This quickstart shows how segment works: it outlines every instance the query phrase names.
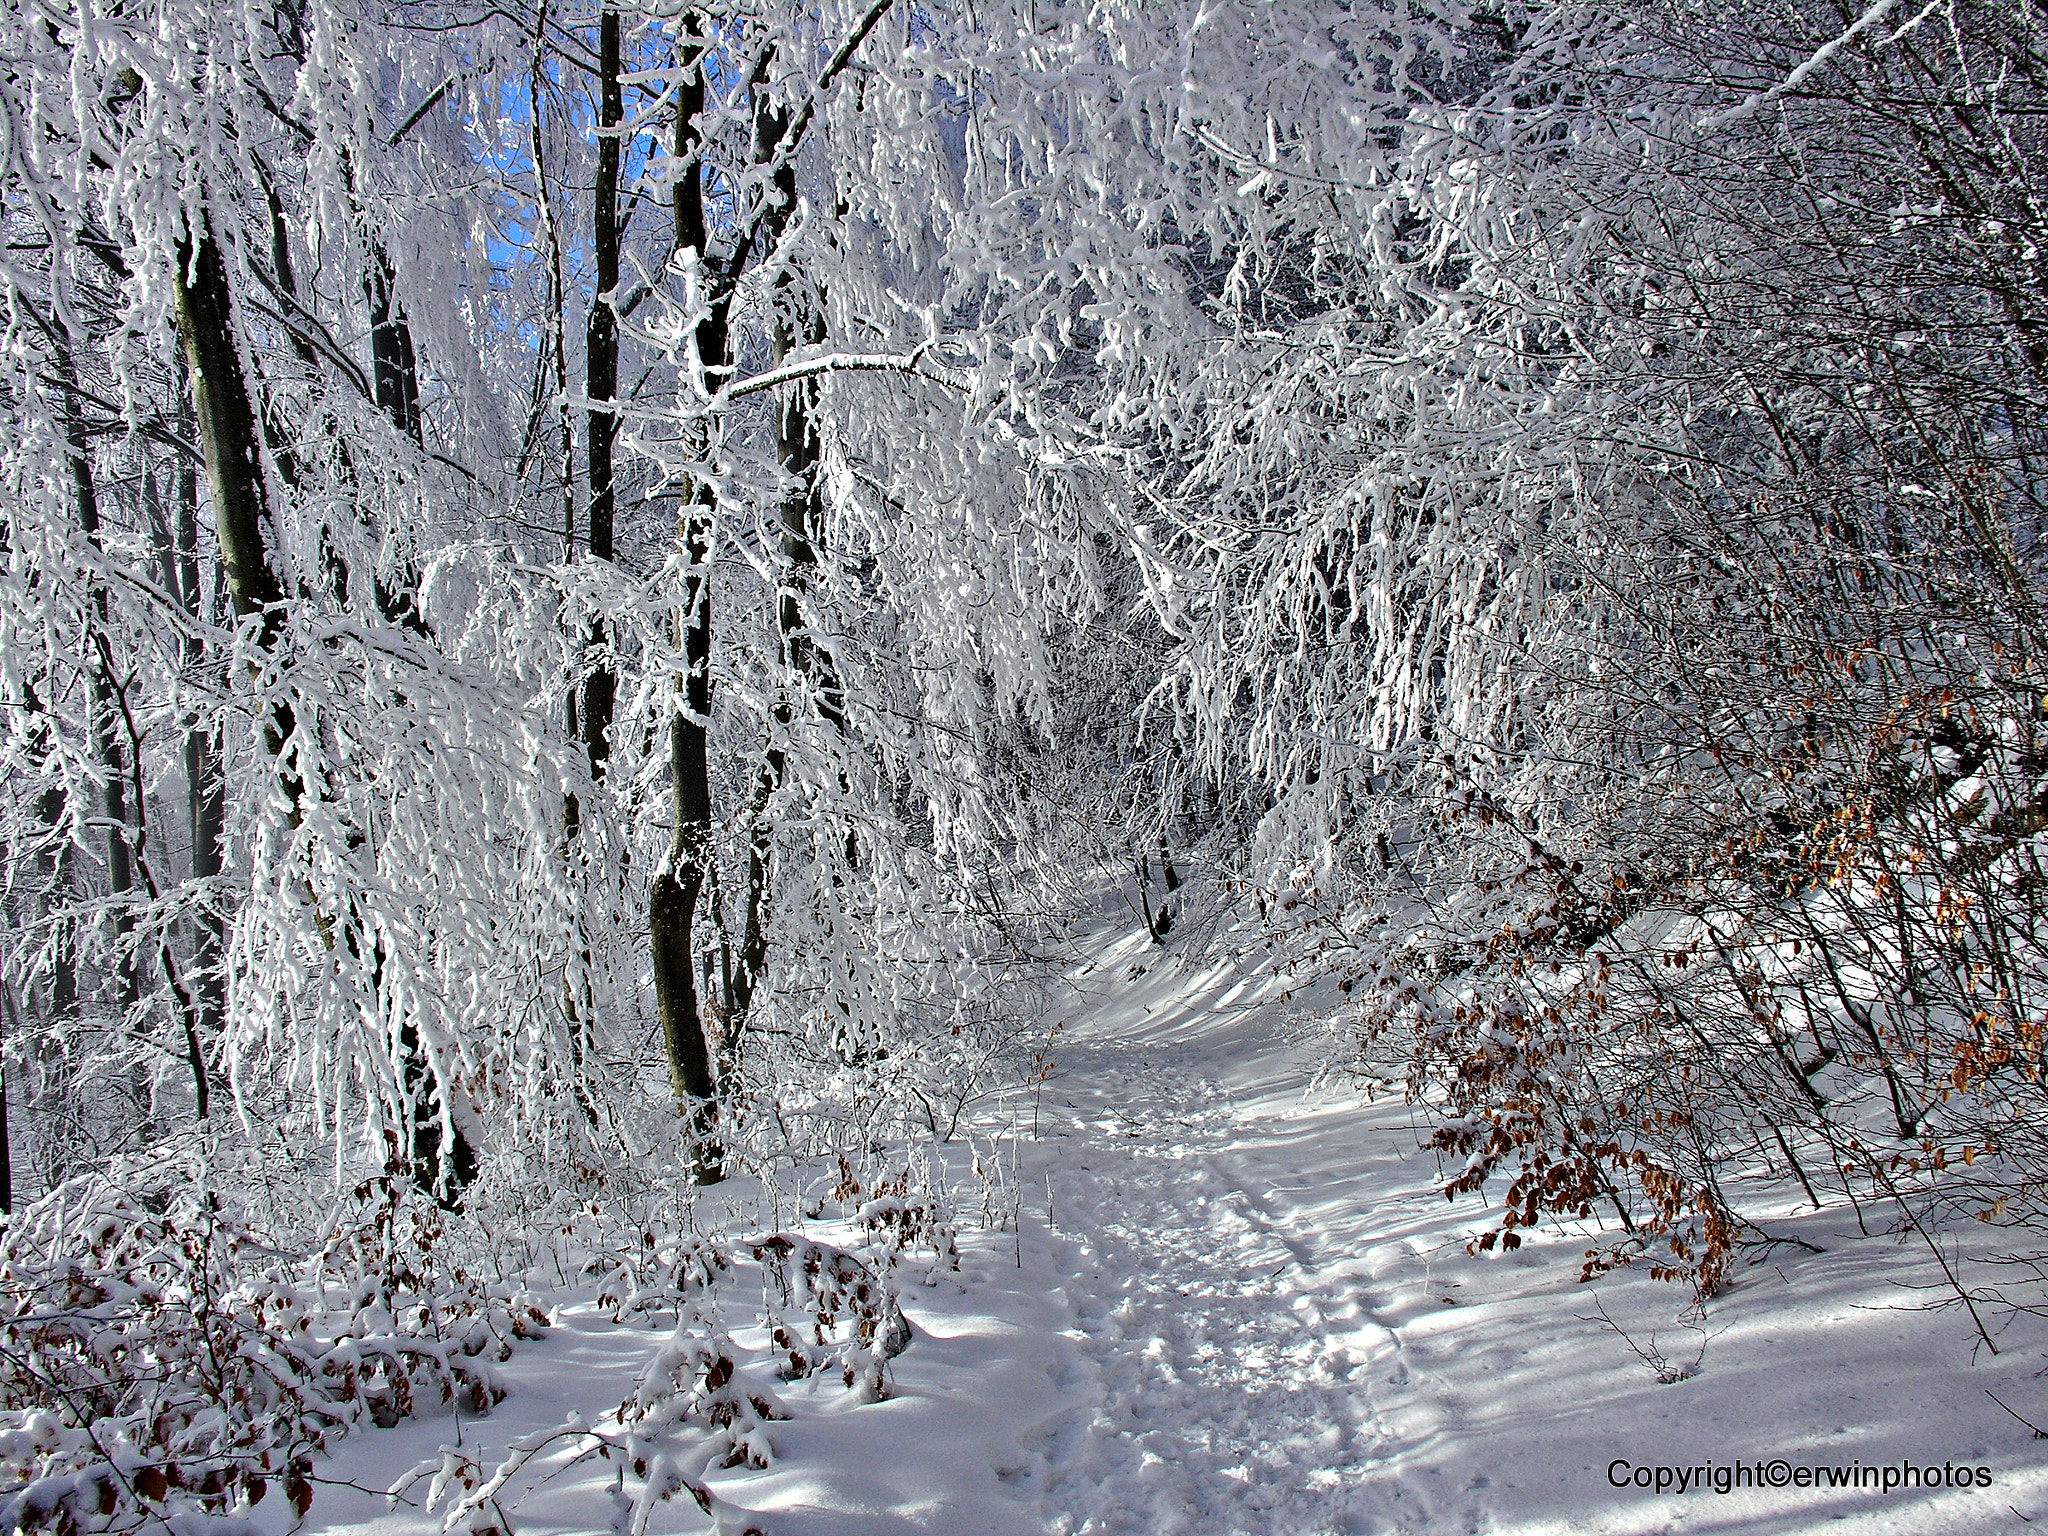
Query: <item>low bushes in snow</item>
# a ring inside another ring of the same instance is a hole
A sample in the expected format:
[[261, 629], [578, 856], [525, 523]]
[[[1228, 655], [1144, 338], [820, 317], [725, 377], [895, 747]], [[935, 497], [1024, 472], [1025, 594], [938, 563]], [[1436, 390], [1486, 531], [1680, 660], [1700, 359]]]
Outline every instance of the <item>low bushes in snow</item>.
[[8, 1222], [0, 1249], [0, 1531], [182, 1533], [239, 1528], [239, 1518], [274, 1493], [303, 1515], [313, 1499], [316, 1455], [361, 1423], [386, 1426], [423, 1412], [487, 1413], [505, 1394], [492, 1365], [546, 1325], [530, 1298], [439, 1265], [442, 1215], [394, 1169], [356, 1186], [319, 1242], [302, 1248], [260, 1229], [239, 1203], [180, 1166], [165, 1174], [86, 1177], [62, 1186]]

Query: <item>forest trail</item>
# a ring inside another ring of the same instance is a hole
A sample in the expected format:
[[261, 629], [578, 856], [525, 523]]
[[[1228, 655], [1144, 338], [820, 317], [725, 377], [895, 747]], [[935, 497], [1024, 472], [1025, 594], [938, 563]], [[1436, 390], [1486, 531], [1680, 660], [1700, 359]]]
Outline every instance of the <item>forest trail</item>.
[[[1577, 1285], [1579, 1238], [1536, 1233], [1517, 1254], [1474, 1258], [1465, 1249], [1486, 1213], [1436, 1193], [1434, 1160], [1398, 1098], [1363, 1104], [1353, 1086], [1316, 1086], [1320, 1042], [1296, 1036], [1263, 952], [1183, 960], [1138, 935], [1105, 935], [1054, 1006], [1047, 1081], [1010, 1099], [1004, 1161], [1019, 1204], [1010, 1229], [965, 1228], [959, 1281], [905, 1289], [918, 1340], [892, 1363], [889, 1400], [856, 1405], [832, 1382], [777, 1385], [795, 1417], [774, 1427], [775, 1465], [716, 1474], [717, 1491], [767, 1536], [1477, 1536], [1633, 1536], [1647, 1532], [1780, 1536], [1821, 1528], [1864, 1536], [2009, 1532], [2048, 1515], [2048, 1464], [1985, 1394], [2036, 1402], [2045, 1340], [2020, 1341], [1974, 1364], [1965, 1320], [1918, 1310], [1925, 1260], [1883, 1236], [1859, 1239], [1853, 1220], [1783, 1214], [1770, 1224], [1830, 1250], [1819, 1256], [1781, 1248], [1743, 1270], [1698, 1331], [1679, 1324], [1683, 1293], [1628, 1272]], [[625, 1397], [653, 1336], [609, 1324], [572, 1299], [551, 1336], [503, 1368], [514, 1393], [489, 1420], [463, 1426], [467, 1444], [484, 1450], [578, 1411], [596, 1417]], [[1968, 1461], [1995, 1469], [1991, 1490], [1662, 1492], [1611, 1486], [1611, 1464], [1680, 1466], [1782, 1457], [1824, 1464]], [[606, 1471], [562, 1456], [511, 1512], [516, 1536], [604, 1531], [614, 1518]], [[341, 1446], [327, 1475], [378, 1489], [449, 1437], [444, 1418], [358, 1436]], [[435, 1517], [330, 1486], [307, 1530], [378, 1536], [432, 1536]], [[1664, 1386], [1595, 1309], [1695, 1374]], [[661, 1507], [654, 1532], [702, 1532], [708, 1523], [683, 1499]], [[739, 1345], [762, 1349], [739, 1282], [727, 1311]]]
[[1431, 1365], [1444, 1333], [1427, 1263], [1408, 1276], [1442, 1216], [1433, 1190], [1397, 1176], [1414, 1137], [1363, 1135], [1355, 1095], [1313, 1091], [1314, 1051], [1288, 1040], [1252, 976], [1222, 965], [1190, 979], [1168, 954], [1137, 944], [1111, 948], [1078, 983], [1073, 1025], [1059, 1039], [1047, 1092], [1047, 1255], [1065, 1305], [1083, 1401], [1026, 1438], [1038, 1458], [1034, 1486], [1055, 1532], [1238, 1532], [1296, 1536], [1379, 1530], [1471, 1531], [1489, 1528], [1484, 1508], [1455, 1468], [1389, 1472], [1390, 1455], [1454, 1435], [1458, 1426]]
[[[1983, 1392], [2034, 1394], [2044, 1339], [1972, 1362], [1972, 1338], [1962, 1317], [1916, 1310], [1933, 1266], [1887, 1237], [1862, 1238], [1851, 1217], [1775, 1212], [1771, 1226], [1830, 1251], [1772, 1250], [1744, 1268], [1697, 1329], [1680, 1324], [1685, 1293], [1630, 1272], [1579, 1285], [1580, 1237], [1535, 1233], [1517, 1254], [1473, 1257], [1466, 1243], [1492, 1221], [1477, 1204], [1443, 1199], [1426, 1135], [1397, 1095], [1365, 1104], [1353, 1084], [1317, 1085], [1327, 1043], [1289, 1026], [1314, 1011], [1261, 968], [1266, 952], [1187, 962], [1137, 935], [1108, 942], [1076, 973], [1040, 1107], [1038, 1154], [1045, 1222], [1025, 1228], [1044, 1253], [1045, 1292], [1062, 1312], [1064, 1352], [1052, 1370], [1066, 1404], [1019, 1438], [1026, 1458], [1004, 1474], [1057, 1536], [1336, 1536], [1340, 1533], [1720, 1533], [2013, 1531], [2048, 1512], [2048, 1465]], [[1971, 1461], [1996, 1469], [1991, 1490], [1669, 1492], [1612, 1486], [1611, 1463], [1677, 1466], [1779, 1458], [1823, 1464]], [[1694, 1374], [1661, 1385], [1629, 1339]]]

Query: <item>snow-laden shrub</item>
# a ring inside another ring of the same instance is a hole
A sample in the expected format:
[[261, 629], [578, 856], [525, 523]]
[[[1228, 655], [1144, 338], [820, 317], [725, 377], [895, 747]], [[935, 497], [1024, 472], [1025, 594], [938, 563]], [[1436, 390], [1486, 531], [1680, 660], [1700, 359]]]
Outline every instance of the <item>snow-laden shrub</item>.
[[372, 1421], [384, 1428], [422, 1409], [447, 1404], [470, 1413], [486, 1413], [505, 1393], [486, 1361], [509, 1360], [516, 1342], [539, 1337], [548, 1324], [539, 1302], [519, 1287], [490, 1282], [441, 1256], [449, 1235], [447, 1215], [421, 1192], [405, 1167], [395, 1163], [356, 1186], [324, 1235], [315, 1263], [334, 1329], [330, 1358], [337, 1368], [354, 1371]]
[[508, 1357], [514, 1339], [534, 1337], [545, 1321], [528, 1299], [435, 1266], [440, 1213], [395, 1172], [360, 1184], [317, 1250], [308, 1254], [255, 1227], [233, 1198], [177, 1167], [168, 1175], [75, 1179], [11, 1218], [0, 1245], [0, 1532], [186, 1532], [239, 1529], [239, 1518], [274, 1490], [303, 1517], [314, 1496], [313, 1457], [362, 1422], [383, 1426], [441, 1407], [484, 1414], [505, 1395], [489, 1360]]
[[592, 1261], [610, 1269], [596, 1293], [597, 1304], [608, 1311], [613, 1322], [624, 1322], [630, 1317], [674, 1314], [680, 1322], [700, 1294], [712, 1287], [730, 1266], [729, 1256], [719, 1246], [699, 1236], [671, 1233], [659, 1234], [650, 1229], [642, 1231], [639, 1251], [613, 1252]]
[[887, 1396], [886, 1362], [909, 1346], [913, 1332], [901, 1308], [899, 1270], [913, 1249], [921, 1246], [932, 1255], [923, 1280], [933, 1284], [941, 1272], [959, 1268], [955, 1231], [934, 1192], [913, 1193], [911, 1165], [864, 1190], [849, 1159], [842, 1155], [833, 1197], [849, 1209], [864, 1241], [847, 1249], [802, 1233], [779, 1232], [750, 1240], [749, 1247], [763, 1268], [765, 1318], [785, 1379], [795, 1380], [833, 1369], [868, 1401]]
[[885, 1362], [909, 1344], [910, 1331], [900, 1307], [892, 1265], [871, 1263], [867, 1250], [849, 1250], [800, 1234], [776, 1233], [751, 1240], [749, 1247], [763, 1268], [771, 1339], [782, 1359], [781, 1374], [792, 1381], [836, 1367], [846, 1384], [873, 1400], [886, 1396]]
[[558, 1229], [568, 1256], [583, 1275], [597, 1278], [596, 1300], [616, 1323], [675, 1318], [639, 1373], [632, 1394], [595, 1424], [578, 1413], [560, 1425], [516, 1440], [492, 1466], [453, 1446], [413, 1468], [391, 1491], [394, 1499], [424, 1485], [424, 1507], [442, 1512], [443, 1530], [463, 1536], [510, 1536], [528, 1468], [560, 1448], [603, 1460], [615, 1469], [613, 1531], [619, 1536], [643, 1536], [657, 1508], [677, 1494], [687, 1494], [724, 1534], [749, 1531], [746, 1514], [712, 1490], [706, 1479], [716, 1470], [769, 1467], [777, 1454], [772, 1425], [791, 1417], [791, 1409], [752, 1372], [726, 1326], [721, 1290], [736, 1277], [736, 1249], [747, 1248], [761, 1269], [761, 1313], [777, 1374], [786, 1381], [836, 1374], [861, 1403], [887, 1397], [886, 1363], [910, 1345], [914, 1333], [899, 1301], [904, 1272], [929, 1285], [959, 1268], [955, 1227], [931, 1169], [914, 1157], [865, 1185], [851, 1158], [841, 1155], [833, 1188], [805, 1210], [814, 1219], [833, 1205], [832, 1230], [846, 1229], [859, 1240], [844, 1246], [804, 1232], [779, 1231], [729, 1247], [715, 1236], [684, 1230], [690, 1212], [624, 1179], [582, 1196]]
[[919, 1170], [911, 1161], [896, 1173], [879, 1179], [870, 1190], [860, 1190], [848, 1160], [840, 1158], [843, 1198], [859, 1201], [853, 1218], [866, 1236], [868, 1250], [882, 1257], [892, 1269], [903, 1264], [914, 1250], [923, 1249], [930, 1255], [922, 1283], [935, 1284], [943, 1273], [959, 1271], [956, 1225], [926, 1167], [923, 1190], [912, 1188]]
[[[672, 1307], [677, 1322], [643, 1366], [631, 1395], [609, 1417], [615, 1427], [596, 1427], [574, 1414], [561, 1425], [515, 1440], [495, 1466], [487, 1468], [458, 1447], [444, 1447], [436, 1459], [419, 1464], [391, 1490], [394, 1500], [424, 1481], [426, 1509], [445, 1508], [443, 1530], [470, 1536], [509, 1536], [518, 1475], [540, 1456], [565, 1442], [616, 1467], [612, 1529], [619, 1536], [643, 1536], [656, 1508], [677, 1493], [687, 1493], [722, 1531], [741, 1529], [737, 1512], [708, 1488], [704, 1479], [713, 1468], [768, 1467], [776, 1451], [767, 1426], [790, 1415], [772, 1391], [743, 1370], [718, 1308], [715, 1284], [731, 1267], [729, 1257], [713, 1243], [699, 1239], [662, 1246], [650, 1235], [649, 1244], [661, 1254], [641, 1267], [621, 1266], [600, 1290], [600, 1303], [612, 1307], [615, 1321]], [[700, 1433], [689, 1445], [677, 1443], [691, 1429]]]

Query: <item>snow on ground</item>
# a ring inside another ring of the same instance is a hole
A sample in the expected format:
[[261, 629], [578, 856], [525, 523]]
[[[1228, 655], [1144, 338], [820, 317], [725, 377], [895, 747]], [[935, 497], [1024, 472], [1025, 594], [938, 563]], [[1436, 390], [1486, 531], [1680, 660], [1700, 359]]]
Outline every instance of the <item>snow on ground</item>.
[[[1781, 1246], [1759, 1256], [1692, 1330], [1678, 1322], [1684, 1294], [1633, 1273], [1577, 1284], [1579, 1243], [1561, 1233], [1507, 1256], [1468, 1257], [1483, 1212], [1433, 1191], [1434, 1165], [1403, 1106], [1313, 1086], [1315, 1047], [1292, 1039], [1255, 957], [1186, 964], [1139, 935], [1109, 942], [1071, 976], [1049, 1081], [1013, 1102], [1017, 1230], [963, 1230], [961, 1283], [906, 1289], [918, 1340], [893, 1363], [890, 1399], [855, 1405], [836, 1383], [777, 1385], [796, 1417], [774, 1427], [777, 1461], [768, 1471], [718, 1473], [713, 1485], [768, 1536], [1176, 1536], [1462, 1533], [1990, 1533], [2048, 1524], [2048, 1450], [1988, 1397], [1988, 1389], [2023, 1412], [2048, 1407], [2048, 1329], [2013, 1326], [1992, 1358], [1958, 1313], [1926, 1311], [1932, 1262], [1845, 1212], [1771, 1222], [1827, 1251]], [[491, 1448], [578, 1411], [593, 1419], [623, 1399], [655, 1336], [570, 1303], [554, 1333], [503, 1368], [513, 1394], [489, 1420], [460, 1426], [466, 1446]], [[1795, 1466], [1965, 1465], [1989, 1469], [1990, 1488], [1615, 1488], [1640, 1468], [1771, 1463]], [[614, 1517], [607, 1469], [563, 1453], [512, 1513], [519, 1534], [606, 1530]], [[452, 1436], [444, 1417], [359, 1436], [342, 1446], [323, 1475], [378, 1490]], [[403, 1536], [439, 1531], [437, 1518], [332, 1484], [321, 1491], [308, 1531]], [[655, 1531], [706, 1530], [696, 1506], [682, 1498], [662, 1508]], [[1662, 1385], [1628, 1340], [1696, 1373]], [[744, 1309], [743, 1276], [727, 1288], [729, 1314]]]

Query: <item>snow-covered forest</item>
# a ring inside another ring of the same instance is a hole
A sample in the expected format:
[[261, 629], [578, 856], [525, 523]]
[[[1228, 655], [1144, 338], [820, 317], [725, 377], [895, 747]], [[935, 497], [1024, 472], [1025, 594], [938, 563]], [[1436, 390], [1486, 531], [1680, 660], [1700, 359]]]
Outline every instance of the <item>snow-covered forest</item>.
[[[0, 507], [0, 1533], [715, 1531], [779, 1536], [1713, 1530], [2013, 1531], [2048, 1507], [2048, 747], [2048, 7], [2023, 0], [14, 0], [0, 17]], [[1639, 1472], [1783, 1458], [1916, 1478], [1728, 1487]]]

